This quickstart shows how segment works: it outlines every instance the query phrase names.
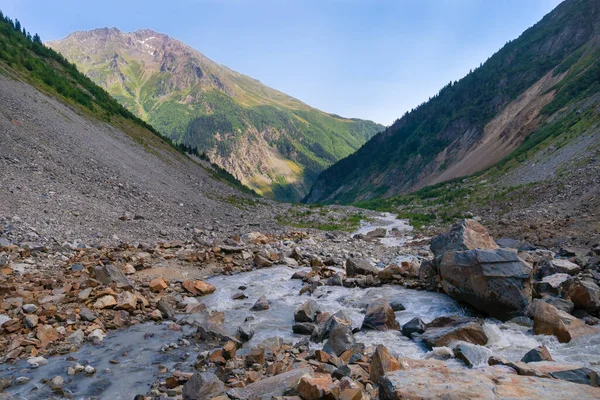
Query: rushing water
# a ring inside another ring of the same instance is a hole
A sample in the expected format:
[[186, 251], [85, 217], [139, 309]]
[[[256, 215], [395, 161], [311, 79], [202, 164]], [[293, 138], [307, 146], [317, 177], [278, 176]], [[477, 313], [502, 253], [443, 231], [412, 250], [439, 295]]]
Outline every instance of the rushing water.
[[[400, 325], [417, 316], [427, 323], [438, 316], [458, 314], [468, 315], [469, 311], [444, 294], [413, 290], [391, 285], [367, 289], [324, 286], [317, 288], [313, 295], [298, 295], [303, 281], [289, 279], [297, 270], [282, 265], [229, 276], [217, 276], [207, 280], [218, 288], [216, 293], [201, 298], [210, 311], [224, 311], [226, 329], [233, 333], [250, 315], [254, 318], [246, 322], [256, 331], [252, 340], [244, 345], [243, 352], [269, 338], [276, 336], [293, 343], [304, 337], [292, 333], [293, 315], [296, 308], [310, 298], [315, 299], [322, 311], [332, 313], [344, 309], [351, 318], [355, 328], [361, 326], [367, 304], [379, 298], [385, 298], [389, 301], [400, 301], [406, 309], [395, 313]], [[0, 366], [0, 376], [28, 376], [32, 382], [22, 386], [13, 386], [9, 391], [30, 399], [46, 399], [51, 392], [39, 381], [59, 375], [73, 380], [65, 384], [65, 388], [76, 394], [74, 398], [93, 396], [106, 399], [132, 399], [135, 395], [149, 390], [149, 385], [159, 377], [159, 365], [170, 369], [189, 370], [191, 362], [200, 349], [181, 341], [182, 333], [167, 330], [165, 325], [145, 324], [110, 333], [101, 347], [87, 344], [71, 355], [50, 358], [48, 366], [32, 369], [23, 361], [13, 365]], [[555, 361], [571, 363], [600, 371], [600, 335], [583, 337], [562, 345], [551, 336], [534, 336], [529, 328], [485, 318], [484, 328], [489, 338], [487, 354], [497, 355], [516, 362], [529, 350], [541, 344], [546, 345]], [[368, 346], [383, 344], [395, 355], [413, 358], [424, 358], [430, 355], [424, 346], [405, 337], [398, 331], [368, 331], [355, 334], [356, 340]], [[392, 214], [385, 214], [363, 226], [355, 233], [366, 233], [378, 227], [386, 227], [389, 236], [381, 241], [388, 246], [403, 246], [411, 229], [405, 221], [396, 219]], [[87, 376], [82, 373], [72, 377], [67, 376], [66, 369], [73, 364], [67, 357], [75, 357], [82, 366], [89, 363], [98, 370], [93, 376]], [[249, 309], [262, 294], [271, 302], [269, 310], [253, 312]], [[241, 286], [248, 299], [233, 301], [232, 296], [240, 291]], [[177, 345], [168, 352], [158, 351], [169, 343]], [[448, 365], [457, 368], [463, 368], [460, 362], [449, 360]], [[487, 356], [484, 352], [479, 364], [487, 364]], [[110, 360], [118, 360], [119, 364], [112, 364]], [[320, 346], [310, 343], [313, 348]]]

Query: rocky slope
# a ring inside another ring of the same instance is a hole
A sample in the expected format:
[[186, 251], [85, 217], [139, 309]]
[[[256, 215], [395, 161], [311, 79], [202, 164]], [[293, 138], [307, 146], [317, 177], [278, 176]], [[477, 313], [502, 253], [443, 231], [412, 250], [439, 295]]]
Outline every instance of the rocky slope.
[[[545, 147], [556, 138], [562, 146], [579, 134], [592, 136], [598, 119], [597, 109], [589, 103], [600, 90], [598, 82], [598, 60], [600, 56], [600, 3], [589, 0], [567, 0], [515, 40], [507, 44], [478, 68], [459, 81], [448, 84], [435, 97], [403, 116], [390, 127], [367, 142], [360, 150], [324, 171], [314, 185], [306, 199], [309, 202], [336, 202], [343, 203], [389, 197], [413, 191], [431, 184], [469, 175], [508, 159], [526, 162], [530, 150]], [[537, 174], [535, 166], [531, 165], [531, 175]]]
[[325, 113], [264, 85], [258, 81], [216, 63], [194, 49], [163, 34], [148, 30], [126, 33], [113, 28], [74, 33], [59, 41], [49, 42], [49, 46], [59, 51], [95, 82], [103, 87], [130, 110], [176, 141], [197, 149], [260, 194], [282, 200], [298, 200], [306, 194], [315, 178], [323, 169], [354, 151], [384, 127], [369, 121], [349, 119]]

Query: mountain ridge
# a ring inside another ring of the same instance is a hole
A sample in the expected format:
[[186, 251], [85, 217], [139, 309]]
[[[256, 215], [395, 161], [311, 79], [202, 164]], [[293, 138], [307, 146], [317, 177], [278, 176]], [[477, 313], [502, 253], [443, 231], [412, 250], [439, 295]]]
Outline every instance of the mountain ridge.
[[447, 85], [435, 96], [405, 115], [384, 131], [374, 137], [356, 152], [324, 171], [314, 185], [305, 202], [347, 203], [390, 197], [407, 193], [429, 185], [478, 172], [504, 159], [526, 142], [526, 138], [543, 128], [556, 117], [563, 118], [558, 112], [579, 96], [583, 98], [597, 91], [597, 81], [593, 77], [597, 67], [599, 34], [600, 4], [589, 0], [569, 0], [562, 3], [540, 21], [517, 38], [509, 42], [478, 68], [460, 80]]
[[207, 154], [210, 159], [260, 194], [282, 200], [298, 200], [307, 193], [313, 181], [323, 169], [359, 148], [364, 142], [383, 127], [370, 121], [346, 118], [319, 110], [280, 91], [271, 88], [254, 79], [215, 62], [186, 44], [154, 30], [143, 29], [127, 33], [115, 28], [99, 28], [91, 31], [77, 31], [58, 41], [47, 42], [49, 46], [60, 52], [95, 82], [106, 89], [123, 105], [175, 141]]

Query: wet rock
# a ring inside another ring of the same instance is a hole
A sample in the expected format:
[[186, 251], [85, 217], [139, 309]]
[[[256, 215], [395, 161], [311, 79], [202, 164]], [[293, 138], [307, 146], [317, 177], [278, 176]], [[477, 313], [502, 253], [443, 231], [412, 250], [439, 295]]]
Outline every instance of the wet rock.
[[160, 292], [168, 287], [168, 284], [161, 278], [158, 278], [154, 279], [149, 282], [149, 286], [151, 291], [156, 293]]
[[38, 357], [31, 357], [27, 359], [27, 364], [28, 364], [33, 368], [37, 368], [48, 364], [48, 360], [45, 358], [41, 356], [36, 356]]
[[400, 326], [396, 319], [394, 311], [386, 299], [379, 299], [367, 307], [366, 314], [362, 324], [362, 329], [367, 329], [383, 331], [390, 330], [399, 330]]
[[430, 248], [433, 253], [435, 258], [441, 258], [447, 252], [452, 252], [465, 251], [479, 249], [498, 249], [498, 246], [489, 234], [485, 227], [472, 219], [464, 219], [454, 224], [451, 228], [449, 232], [438, 235], [431, 240]]
[[464, 362], [467, 366], [471, 368], [475, 366], [479, 366], [486, 365], [488, 360], [491, 355], [491, 351], [485, 347], [472, 344], [468, 343], [458, 343], [453, 349], [454, 357]]
[[348, 277], [352, 277], [358, 275], [378, 275], [379, 270], [365, 259], [363, 258], [349, 258], [346, 262], [346, 273]]
[[303, 376], [313, 376], [314, 372], [309, 366], [305, 368], [296, 368], [278, 375], [266, 378], [242, 388], [231, 389], [227, 393], [232, 399], [270, 399], [279, 396], [283, 396], [287, 393], [291, 393], [296, 391], [300, 381]]
[[382, 281], [387, 282], [402, 278], [402, 270], [400, 266], [396, 265], [391, 265], [378, 272], [377, 277]]
[[600, 330], [587, 326], [584, 322], [573, 316], [562, 311], [540, 299], [535, 299], [528, 308], [526, 315], [534, 319], [534, 334], [554, 335], [562, 343], [566, 343], [576, 337], [592, 334], [599, 333]]
[[303, 376], [300, 380], [296, 389], [299, 395], [305, 400], [335, 399], [339, 398], [340, 391], [339, 387], [335, 385], [331, 376], [332, 375], [319, 373], [312, 376]]
[[378, 383], [383, 375], [389, 372], [397, 370], [401, 368], [399, 363], [397, 359], [390, 354], [386, 347], [382, 345], [378, 345], [373, 355], [370, 366], [370, 380], [373, 382]]
[[437, 318], [430, 323], [426, 325], [426, 329], [422, 336], [423, 340], [432, 347], [438, 347], [445, 346], [454, 341], [461, 341], [481, 345], [485, 345], [488, 340], [487, 336], [484, 331], [481, 321], [474, 318], [457, 316], [451, 316], [449, 317], [441, 317]]
[[269, 302], [265, 295], [262, 295], [256, 302], [252, 307], [251, 310], [254, 311], [261, 311], [269, 309]]
[[297, 334], [304, 335], [312, 335], [316, 328], [315, 324], [307, 322], [301, 322], [299, 323], [295, 323], [292, 327], [292, 331]]
[[190, 293], [195, 296], [201, 296], [210, 294], [215, 292], [216, 288], [213, 285], [200, 280], [189, 280], [182, 283], [183, 288]]
[[533, 328], [533, 321], [531, 318], [524, 316], [521, 316], [510, 319], [508, 322], [516, 324], [522, 326]]
[[55, 392], [59, 392], [63, 389], [64, 383], [64, 379], [60, 376], [56, 376], [50, 380], [47, 384], [50, 389]]
[[242, 292], [235, 293], [232, 297], [233, 300], [238, 300], [247, 299], [248, 297], [247, 295]]
[[232, 341], [239, 344], [239, 341], [231, 335], [224, 329], [220, 326], [214, 323], [208, 322], [203, 322], [197, 325], [197, 333], [198, 337], [202, 340], [212, 341], [216, 340], [218, 341], [225, 342]]
[[416, 317], [411, 320], [402, 326], [402, 334], [410, 338], [413, 333], [416, 333], [421, 334], [425, 331], [426, 325], [420, 318]]
[[405, 308], [403, 304], [398, 300], [395, 300], [389, 303], [393, 311], [398, 312], [396, 311], [401, 311], [405, 310]]
[[122, 271], [113, 265], [109, 264], [107, 265], [97, 266], [94, 271], [95, 271], [96, 279], [106, 285], [110, 285], [111, 283], [115, 283], [118, 288], [133, 288], [132, 282], [124, 275]]
[[330, 277], [326, 280], [326, 285], [333, 286], [343, 286], [343, 279], [341, 274], [340, 273], [336, 273]]
[[96, 371], [96, 369], [90, 365], [86, 365], [84, 368], [84, 370], [85, 374], [89, 375], [93, 375]]
[[294, 320], [297, 322], [312, 322], [316, 319], [316, 315], [319, 310], [317, 302], [311, 299], [302, 304], [295, 312], [294, 315]]
[[250, 326], [246, 325], [241, 325], [243, 326], [238, 327], [237, 334], [239, 338], [239, 340], [243, 342], [247, 342], [252, 339], [254, 335], [254, 331]]
[[182, 395], [184, 400], [203, 400], [212, 398], [220, 395], [225, 392], [225, 388], [223, 382], [214, 374], [210, 372], [196, 372], [183, 387]]
[[589, 312], [594, 313], [600, 310], [600, 287], [590, 280], [576, 279], [567, 285], [565, 296], [567, 298], [573, 303], [575, 307]]
[[157, 304], [157, 308], [162, 314], [163, 318], [171, 320], [176, 320], [176, 311], [175, 309], [167, 297], [160, 299]]
[[351, 325], [340, 320], [336, 317], [331, 317], [337, 320], [329, 332], [329, 337], [323, 348], [325, 352], [339, 356], [345, 351], [351, 348], [355, 343]]
[[479, 310], [501, 319], [521, 314], [528, 305], [532, 294], [531, 279], [532, 269], [513, 252], [501, 249], [496, 250], [472, 250], [457, 252], [446, 252], [441, 261], [439, 269], [442, 287], [447, 294], [456, 299], [467, 303]]
[[546, 346], [542, 345], [535, 348], [526, 353], [520, 361], [526, 363], [544, 361], [554, 361], [551, 356]]

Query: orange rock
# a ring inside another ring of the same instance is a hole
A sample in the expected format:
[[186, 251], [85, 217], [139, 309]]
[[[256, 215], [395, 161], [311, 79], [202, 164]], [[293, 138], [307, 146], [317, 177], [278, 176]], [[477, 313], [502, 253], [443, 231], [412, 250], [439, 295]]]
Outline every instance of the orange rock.
[[217, 289], [212, 285], [200, 280], [190, 280], [183, 282], [182, 286], [190, 293], [196, 296], [201, 295], [205, 295], [213, 293]]
[[167, 288], [168, 286], [166, 282], [161, 278], [156, 278], [149, 282], [149, 284], [151, 291], [157, 293]]
[[382, 345], [378, 345], [374, 354], [371, 362], [370, 375], [370, 380], [378, 384], [380, 379], [385, 373], [401, 369], [400, 368], [400, 365], [397, 359], [392, 356], [389, 352], [386, 347]]
[[340, 389], [333, 381], [331, 375], [327, 374], [321, 374], [317, 373], [314, 377], [304, 376], [299, 382], [297, 390], [298, 394], [305, 400], [318, 400], [326, 398], [339, 398]]

